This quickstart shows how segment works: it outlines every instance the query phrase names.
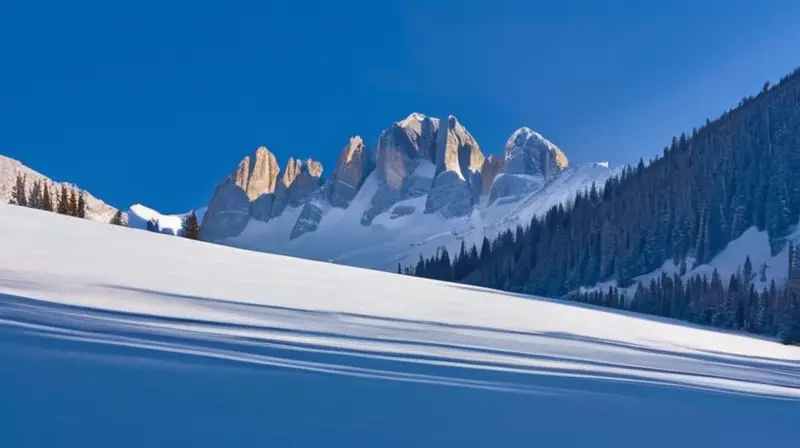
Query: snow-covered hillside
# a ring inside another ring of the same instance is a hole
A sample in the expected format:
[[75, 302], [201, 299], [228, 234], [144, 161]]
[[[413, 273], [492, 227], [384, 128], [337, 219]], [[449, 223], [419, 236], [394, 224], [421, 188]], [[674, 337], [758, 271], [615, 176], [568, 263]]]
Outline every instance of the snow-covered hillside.
[[0, 360], [0, 393], [5, 407], [0, 442], [1, 446], [168, 446], [249, 446], [270, 441], [282, 446], [346, 445], [351, 446], [670, 446], [790, 446], [800, 435], [800, 349], [772, 341], [547, 299], [520, 296], [380, 272], [230, 248], [3, 205], [0, 209]]
[[57, 182], [30, 168], [16, 160], [0, 155], [0, 203], [7, 204], [11, 198], [12, 190], [18, 174], [23, 174], [26, 178], [26, 186], [29, 194], [35, 181], [42, 182], [48, 186], [52, 192], [56, 192], [60, 189], [62, 185], [66, 187], [70, 190], [84, 191], [86, 195], [87, 205], [87, 218], [97, 221], [104, 222], [109, 222], [117, 211], [117, 209], [96, 198], [96, 197], [72, 184], [64, 182]]
[[[141, 204], [134, 204], [129, 209], [127, 214], [128, 218], [127, 225], [132, 228], [141, 229], [148, 229], [148, 223], [154, 221], [157, 223], [159, 232], [174, 235], [179, 235], [183, 225], [183, 219], [192, 212], [181, 214], [166, 215], [152, 209]], [[201, 222], [205, 213], [206, 207], [202, 207], [194, 211], [199, 223]]]
[[[692, 256], [685, 259], [686, 271], [681, 277], [685, 280], [697, 276], [703, 276], [710, 279], [715, 269], [726, 286], [730, 276], [742, 270], [745, 260], [749, 257], [754, 274], [751, 282], [758, 291], [769, 288], [773, 281], [779, 287], [783, 286], [786, 282], [788, 274], [788, 244], [782, 250], [773, 256], [771, 252], [769, 237], [767, 231], [760, 231], [755, 227], [751, 227], [737, 238], [728, 243], [726, 247], [709, 262], [695, 266], [695, 260]], [[634, 278], [633, 284], [625, 288], [620, 288], [620, 292], [630, 298], [634, 295], [639, 282], [646, 286], [652, 280], [660, 278], [664, 274], [671, 276], [681, 273], [681, 266], [668, 259], [660, 268], [654, 271]], [[616, 280], [611, 280], [588, 287], [581, 288], [581, 292], [589, 292], [599, 290], [606, 290], [610, 287], [617, 287]], [[797, 243], [800, 239], [800, 227], [784, 239], [788, 242]]]

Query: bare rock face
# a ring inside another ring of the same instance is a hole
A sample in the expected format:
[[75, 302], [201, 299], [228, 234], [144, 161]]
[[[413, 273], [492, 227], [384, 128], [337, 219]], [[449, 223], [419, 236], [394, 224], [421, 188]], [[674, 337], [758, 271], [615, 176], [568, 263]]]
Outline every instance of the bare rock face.
[[506, 174], [515, 174], [538, 175], [548, 179], [566, 170], [568, 166], [568, 161], [564, 153], [555, 145], [538, 133], [524, 127], [515, 131], [508, 140], [505, 146], [504, 153], [505, 167], [503, 171]]
[[204, 239], [217, 240], [238, 235], [244, 230], [250, 218], [251, 202], [255, 201], [259, 217], [262, 217], [266, 201], [258, 199], [262, 197], [268, 197], [274, 194], [278, 175], [278, 165], [275, 157], [266, 147], [259, 147], [253, 156], [247, 156], [238, 165], [236, 169], [217, 186], [210, 202], [202, 223]]
[[504, 165], [504, 159], [490, 155], [484, 159], [484, 162], [481, 171], [481, 197], [489, 194], [492, 184], [497, 176], [501, 171]]
[[436, 148], [436, 176], [445, 171], [454, 172], [461, 178], [466, 180], [470, 173], [480, 171], [485, 158], [478, 144], [472, 136], [454, 116], [449, 115], [445, 126], [439, 131]]
[[275, 199], [272, 207], [271, 216], [276, 217], [283, 213], [287, 206], [292, 207], [297, 207], [303, 205], [311, 196], [314, 192], [322, 186], [323, 182], [322, 176], [323, 168], [320, 163], [311, 159], [304, 161], [297, 159], [290, 158], [284, 171], [282, 179], [275, 192]]
[[517, 130], [509, 137], [504, 150], [504, 167], [491, 185], [490, 196], [491, 202], [501, 198], [515, 198], [528, 193], [542, 187], [545, 182], [567, 169], [568, 161], [565, 155], [558, 147], [542, 136], [528, 128], [524, 127]]
[[417, 113], [413, 113], [405, 119], [395, 123], [390, 128], [383, 131], [379, 137], [376, 155], [376, 164], [382, 178], [390, 186], [399, 190], [407, 177], [412, 175], [420, 160], [434, 161], [436, 153], [436, 144], [440, 120]]
[[290, 234], [289, 239], [293, 240], [307, 233], [317, 230], [318, 226], [328, 209], [330, 204], [328, 200], [330, 192], [331, 183], [326, 183], [320, 188], [313, 192], [304, 206]]
[[439, 127], [439, 120], [417, 113], [413, 113], [403, 120], [397, 122], [382, 132], [379, 138], [376, 153], [376, 164], [377, 178], [380, 183], [380, 187], [372, 199], [370, 205], [362, 216], [361, 223], [368, 226], [375, 217], [391, 209], [393, 205], [399, 201], [415, 197], [423, 196], [428, 193], [435, 173], [434, 165]]
[[248, 196], [251, 201], [264, 194], [274, 193], [276, 188], [277, 179], [279, 171], [279, 166], [276, 157], [265, 147], [259, 147], [256, 151], [252, 165], [249, 170], [249, 173], [246, 190]]
[[340, 208], [346, 208], [353, 199], [366, 178], [375, 169], [374, 157], [371, 151], [364, 143], [360, 136], [354, 136], [340, 153], [335, 170], [330, 182], [329, 199], [331, 205]]
[[439, 131], [436, 149], [436, 176], [427, 197], [425, 213], [441, 212], [444, 217], [463, 216], [469, 214], [477, 201], [481, 190], [481, 178], [480, 174], [485, 158], [477, 143], [470, 133], [462, 126], [454, 116], [450, 115], [446, 123]]

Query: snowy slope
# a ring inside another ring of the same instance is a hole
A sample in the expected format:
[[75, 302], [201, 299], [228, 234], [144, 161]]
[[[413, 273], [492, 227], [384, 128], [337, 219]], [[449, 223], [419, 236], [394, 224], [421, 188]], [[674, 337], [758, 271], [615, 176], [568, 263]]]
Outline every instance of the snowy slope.
[[[719, 274], [726, 288], [729, 278], [741, 270], [748, 256], [753, 267], [754, 277], [751, 282], [759, 291], [770, 287], [773, 280], [779, 287], [786, 283], [788, 272], [788, 246], [775, 255], [771, 254], [769, 237], [766, 231], [759, 231], [755, 226], [748, 229], [738, 238], [729, 242], [727, 246], [709, 262], [695, 267], [695, 258], [687, 257], [686, 261], [687, 271], [681, 278], [685, 280], [701, 275], [710, 279], [715, 269]], [[633, 297], [639, 282], [647, 286], [651, 280], [660, 278], [664, 274], [671, 276], [680, 273], [680, 265], [671, 260], [667, 260], [660, 268], [654, 271], [634, 278], [633, 285], [619, 290], [628, 297]], [[617, 287], [616, 280], [611, 280], [589, 287], [581, 288], [581, 291], [588, 292], [600, 289], [606, 290], [610, 287]], [[786, 238], [786, 241], [800, 242], [800, 227]]]
[[[0, 432], [0, 446], [52, 446], [80, 440], [96, 440], [92, 446], [252, 446], [258, 436], [309, 446], [338, 442], [351, 446], [420, 446], [456, 443], [460, 446], [523, 445], [534, 437], [546, 446], [696, 446], [761, 442], [765, 447], [800, 437], [800, 349], [766, 340], [552, 300], [519, 296], [380, 272], [230, 248], [2, 205], [0, 218], [0, 357], [11, 361], [0, 366], [0, 396], [11, 397], [11, 419], [18, 431]], [[60, 433], [39, 430], [45, 421], [65, 421]], [[106, 432], [117, 441], [90, 439]]]
[[481, 202], [469, 216], [446, 219], [437, 213], [424, 214], [426, 197], [420, 197], [399, 202], [394, 207], [408, 206], [414, 208], [415, 212], [398, 218], [387, 212], [380, 215], [368, 226], [361, 225], [361, 217], [378, 187], [375, 176], [369, 176], [347, 209], [330, 208], [316, 230], [295, 239], [288, 238], [300, 213], [300, 207], [286, 210], [282, 215], [265, 223], [252, 219], [242, 234], [219, 242], [226, 245], [253, 250], [391, 271], [395, 271], [398, 264], [404, 266], [416, 263], [420, 255], [429, 256], [444, 246], [453, 254], [459, 249], [462, 241], [479, 246], [484, 236], [491, 239], [507, 229], [514, 229], [518, 225], [527, 225], [534, 216], [546, 212], [551, 206], [570, 201], [577, 192], [587, 190], [594, 181], [600, 188], [607, 179], [616, 173], [605, 164], [585, 164], [572, 168], [550, 180], [540, 188], [512, 201]]
[[[165, 215], [141, 204], [133, 204], [128, 211], [128, 227], [139, 229], [147, 229], [148, 222], [152, 220], [156, 220], [162, 233], [166, 233], [174, 235], [178, 235], [182, 228], [183, 221], [189, 213], [170, 215]], [[206, 210], [206, 206], [194, 211], [200, 223]]]

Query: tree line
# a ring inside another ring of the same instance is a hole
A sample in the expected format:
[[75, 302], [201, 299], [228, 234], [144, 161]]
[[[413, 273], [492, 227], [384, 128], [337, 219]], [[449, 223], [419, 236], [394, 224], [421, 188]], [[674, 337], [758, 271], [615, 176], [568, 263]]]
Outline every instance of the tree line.
[[[84, 191], [66, 187], [65, 183], [51, 190], [49, 183], [42, 180], [35, 180], [29, 189], [27, 176], [22, 173], [18, 173], [11, 191], [10, 204], [58, 213], [59, 214], [81, 218], [87, 218], [87, 199]], [[200, 226], [196, 213], [192, 212], [184, 217], [181, 234], [186, 238], [200, 240]], [[126, 225], [123, 211], [117, 210], [110, 220], [109, 224], [122, 226]], [[160, 225], [156, 219], [147, 224], [148, 230], [160, 232]]]
[[63, 184], [58, 188], [51, 189], [49, 183], [39, 180], [34, 181], [30, 189], [28, 187], [27, 176], [22, 173], [18, 173], [11, 192], [10, 204], [53, 212], [60, 214], [82, 218], [86, 218], [87, 204], [85, 192], [70, 188]]
[[[743, 264], [727, 279], [722, 278], [718, 270], [714, 269], [710, 276], [699, 274], [686, 277], [686, 262], [679, 264], [679, 271], [671, 275], [664, 273], [653, 276], [646, 282], [638, 282], [626, 288], [611, 285], [607, 287], [580, 288], [565, 294], [561, 298], [587, 304], [682, 320], [687, 322], [775, 337], [786, 343], [800, 343], [800, 290], [785, 286], [779, 288], [774, 279], [767, 282], [766, 264], [756, 271], [748, 255]], [[463, 241], [459, 253], [451, 258], [446, 248], [442, 248], [433, 256], [427, 259], [421, 257], [414, 267], [403, 267], [398, 264], [398, 273], [432, 279], [475, 284], [470, 279], [470, 274], [492, 258], [492, 249], [497, 250], [501, 243], [491, 243], [484, 238], [480, 252], [474, 244], [469, 251]], [[488, 287], [505, 290], [496, 283], [501, 277], [497, 271], [490, 274]], [[507, 243], [516, 237], [510, 232], [506, 232], [501, 239]], [[756, 286], [756, 282], [770, 286], [759, 290]]]
[[[797, 225], [800, 211], [800, 73], [799, 68], [773, 86], [766, 82], [758, 95], [744, 98], [738, 106], [690, 133], [674, 137], [662, 154], [624, 169], [601, 186], [595, 185], [577, 194], [571, 202], [554, 206], [525, 225], [502, 233], [492, 240], [485, 237], [480, 247], [465, 248], [453, 260], [445, 250], [400, 271], [436, 279], [460, 282], [517, 292], [555, 297], [566, 296], [584, 286], [612, 281], [621, 288], [632, 286], [636, 277], [657, 270], [668, 260], [681, 265], [681, 274], [711, 260], [730, 242], [752, 227], [767, 232], [773, 256], [784, 248], [787, 234]], [[686, 259], [694, 260], [694, 265], [686, 266]]]

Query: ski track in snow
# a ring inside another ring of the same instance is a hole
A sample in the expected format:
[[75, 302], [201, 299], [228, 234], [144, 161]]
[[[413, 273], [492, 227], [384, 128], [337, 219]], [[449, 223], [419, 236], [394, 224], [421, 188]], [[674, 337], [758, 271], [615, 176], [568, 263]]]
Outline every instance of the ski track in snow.
[[[0, 368], [0, 397], [9, 397], [9, 432], [0, 431], [0, 446], [62, 446], [64, 434], [82, 437], [124, 427], [132, 408], [111, 406], [106, 415], [92, 413], [110, 392], [122, 403], [148, 402], [153, 410], [135, 415], [164, 437], [184, 436], [171, 444], [140, 440], [131, 432], [126, 444], [97, 440], [73, 446], [177, 446], [246, 446], [254, 441], [233, 437], [292, 436], [303, 447], [337, 442], [363, 446], [420, 446], [456, 443], [460, 446], [526, 446], [538, 433], [544, 446], [641, 446], [641, 439], [623, 437], [639, 431], [652, 439], [647, 446], [675, 446], [682, 427], [693, 444], [776, 443], [800, 436], [800, 348], [780, 345], [774, 341], [549, 299], [527, 297], [373, 271], [247, 251], [0, 205], [0, 356], [11, 361]], [[188, 412], [210, 435], [196, 438], [178, 427], [164, 427], [146, 414], [170, 411], [167, 420]], [[38, 443], [43, 421], [64, 422], [52, 441]], [[367, 419], [395, 419], [401, 433]], [[324, 415], [326, 399], [342, 403], [336, 412]], [[224, 420], [220, 406], [239, 416], [237, 421]], [[227, 389], [231, 381], [248, 389], [244, 393]], [[126, 375], [132, 375], [122, 386], [108, 386]], [[260, 407], [265, 399], [283, 411]], [[392, 409], [374, 407], [385, 400], [393, 403]], [[270, 425], [252, 420], [270, 414]], [[166, 400], [186, 392], [194, 398]], [[533, 419], [526, 426], [517, 421], [524, 415]], [[292, 429], [301, 418], [307, 430]], [[341, 432], [332, 431], [324, 420], [329, 419]], [[152, 392], [162, 380], [168, 389]], [[220, 378], [206, 385], [206, 375]]]

